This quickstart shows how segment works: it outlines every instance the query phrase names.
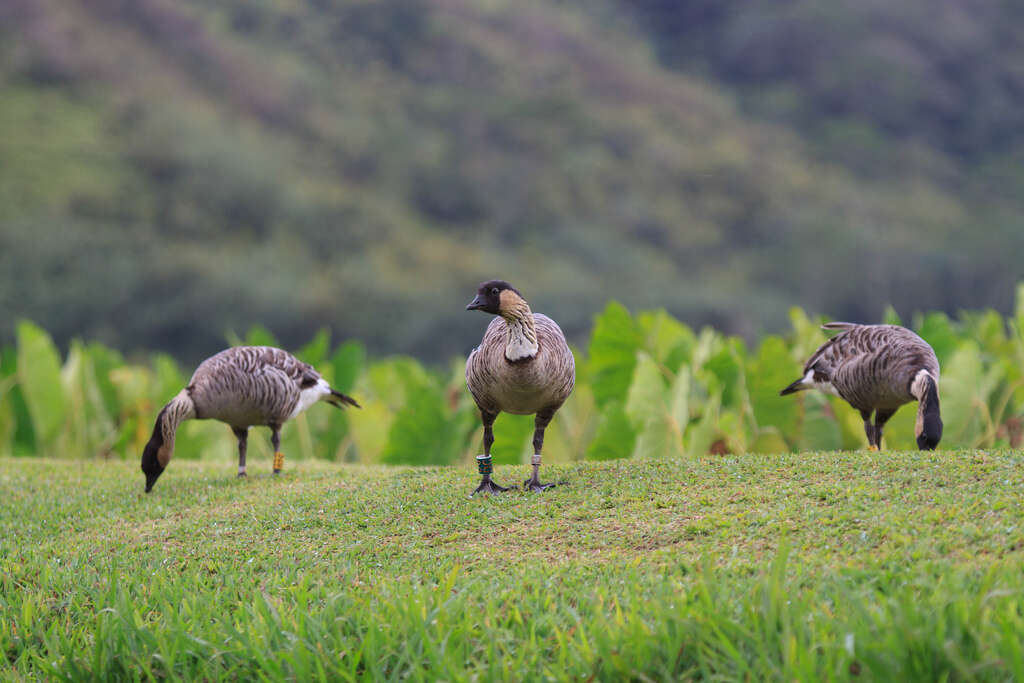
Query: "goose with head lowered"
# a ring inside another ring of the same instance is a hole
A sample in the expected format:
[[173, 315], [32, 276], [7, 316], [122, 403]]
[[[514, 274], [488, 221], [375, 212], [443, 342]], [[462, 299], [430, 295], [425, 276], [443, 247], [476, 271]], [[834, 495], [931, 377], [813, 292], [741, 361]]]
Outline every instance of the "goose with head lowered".
[[238, 441], [239, 458], [238, 477], [246, 476], [246, 452], [249, 426], [268, 426], [271, 430], [271, 442], [275, 453], [273, 470], [276, 475], [282, 470], [284, 457], [280, 450], [280, 431], [283, 424], [321, 400], [340, 408], [346, 405], [360, 407], [354, 399], [331, 388], [313, 367], [281, 349], [264, 346], [243, 346], [226, 349], [209, 358], [199, 365], [187, 386], [165, 405], [158, 415], [151, 438], [144, 448], [141, 465], [146, 478], [145, 491], [150, 492], [172, 457], [176, 432], [182, 422], [189, 419], [215, 419], [230, 425]]
[[904, 327], [892, 325], [869, 325], [836, 322], [823, 325], [824, 330], [839, 330], [840, 334], [828, 340], [806, 362], [803, 376], [781, 391], [781, 396], [808, 389], [817, 389], [839, 396], [860, 412], [871, 450], [880, 450], [883, 426], [903, 404], [916, 400], [918, 404], [915, 432], [918, 448], [933, 451], [941, 439], [943, 426], [941, 418], [938, 389], [939, 365], [933, 348], [918, 335]]
[[480, 345], [469, 354], [466, 366], [467, 385], [479, 409], [484, 429], [484, 454], [477, 457], [478, 469], [483, 478], [475, 491], [499, 492], [509, 490], [492, 481], [491, 449], [494, 439], [492, 427], [499, 413], [536, 414], [533, 442], [532, 476], [523, 483], [529, 490], [542, 490], [555, 485], [538, 480], [545, 429], [573, 389], [575, 380], [574, 359], [562, 331], [555, 322], [543, 314], [533, 313], [523, 296], [506, 281], [494, 280], [481, 284], [467, 310], [479, 310], [496, 316], [488, 325]]

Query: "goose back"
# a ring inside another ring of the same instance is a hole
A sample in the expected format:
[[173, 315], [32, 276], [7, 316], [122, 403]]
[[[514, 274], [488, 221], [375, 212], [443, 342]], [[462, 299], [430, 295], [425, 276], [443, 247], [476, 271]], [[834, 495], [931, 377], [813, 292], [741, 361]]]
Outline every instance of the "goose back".
[[228, 348], [208, 358], [196, 369], [187, 388], [196, 408], [197, 417], [217, 419], [235, 427], [246, 427], [256, 425], [280, 425], [291, 416], [303, 390], [317, 385], [321, 376], [309, 365], [280, 349], [262, 346]]
[[533, 357], [518, 361], [509, 361], [504, 357], [507, 338], [507, 323], [502, 317], [495, 317], [488, 326], [480, 345], [472, 351], [467, 361], [466, 372], [467, 385], [479, 408], [490, 413], [506, 412], [516, 414], [532, 414], [544, 409], [557, 409], [571, 393], [575, 379], [574, 359], [561, 329], [553, 320], [543, 314], [533, 313], [538, 349]]
[[918, 335], [903, 327], [891, 325], [859, 325], [844, 323], [832, 323], [825, 328], [842, 330], [839, 334], [822, 345], [805, 364], [804, 373], [811, 373], [816, 382], [830, 382], [837, 394], [859, 410], [893, 409], [916, 399], [910, 389], [919, 371], [927, 370], [937, 382], [939, 378], [939, 364], [932, 348]]

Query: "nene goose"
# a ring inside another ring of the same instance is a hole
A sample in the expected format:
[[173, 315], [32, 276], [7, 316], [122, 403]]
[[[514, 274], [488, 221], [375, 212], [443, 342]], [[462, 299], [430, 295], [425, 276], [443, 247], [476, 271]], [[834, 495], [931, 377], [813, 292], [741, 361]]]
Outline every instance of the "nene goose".
[[[871, 451], [880, 449], [883, 427], [901, 405], [914, 400], [919, 401], [915, 431], [919, 449], [934, 450], [941, 438], [942, 432], [938, 391], [939, 367], [936, 356], [931, 346], [915, 333], [903, 327], [891, 325], [864, 325], [836, 322], [823, 325], [824, 330], [841, 330], [840, 334], [827, 341], [810, 358], [805, 365], [803, 376], [781, 391], [781, 395], [814, 388], [839, 396], [860, 412]], [[870, 417], [874, 410], [875, 416], [873, 426]]]
[[467, 385], [480, 411], [484, 430], [484, 454], [477, 457], [478, 469], [483, 479], [473, 494], [481, 491], [496, 492], [509, 490], [492, 482], [491, 446], [494, 440], [492, 426], [499, 413], [503, 411], [514, 414], [536, 414], [533, 442], [532, 476], [523, 483], [529, 490], [542, 490], [552, 487], [554, 483], [541, 483], [538, 476], [545, 428], [573, 389], [575, 378], [574, 359], [561, 330], [555, 322], [543, 314], [534, 314], [519, 292], [505, 281], [493, 280], [482, 284], [467, 310], [480, 310], [498, 316], [490, 322], [480, 345], [469, 354], [466, 366]]
[[280, 429], [287, 420], [295, 417], [317, 401], [324, 400], [339, 408], [346, 404], [359, 407], [354, 399], [332, 389], [311, 366], [280, 349], [266, 346], [229, 348], [205, 360], [196, 370], [187, 386], [165, 405], [157, 417], [152, 435], [143, 452], [141, 466], [146, 478], [145, 492], [149, 493], [173, 455], [175, 435], [180, 424], [187, 419], [215, 419], [229, 424], [238, 440], [239, 460], [238, 477], [246, 476], [246, 454], [248, 427], [262, 425], [269, 426], [272, 431], [271, 440], [274, 450], [274, 474], [278, 474], [283, 466], [284, 457], [280, 450]]

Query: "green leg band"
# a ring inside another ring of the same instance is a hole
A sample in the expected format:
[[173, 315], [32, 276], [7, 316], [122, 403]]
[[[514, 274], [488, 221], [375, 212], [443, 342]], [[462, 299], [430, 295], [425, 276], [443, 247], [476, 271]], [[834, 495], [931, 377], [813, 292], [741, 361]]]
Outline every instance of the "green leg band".
[[482, 475], [489, 475], [493, 472], [492, 459], [490, 455], [477, 455], [478, 472]]

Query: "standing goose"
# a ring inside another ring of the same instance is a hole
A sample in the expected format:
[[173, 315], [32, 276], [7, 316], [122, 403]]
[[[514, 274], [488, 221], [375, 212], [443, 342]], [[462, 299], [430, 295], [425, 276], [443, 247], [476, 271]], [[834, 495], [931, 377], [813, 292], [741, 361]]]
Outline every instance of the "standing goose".
[[245, 476], [248, 427], [266, 425], [272, 430], [271, 440], [275, 453], [273, 474], [278, 474], [283, 466], [284, 456], [280, 451], [280, 429], [287, 420], [295, 417], [317, 401], [324, 400], [339, 408], [346, 404], [359, 407], [354, 399], [332, 389], [310, 365], [302, 362], [287, 352], [277, 348], [264, 346], [229, 348], [205, 360], [196, 370], [187, 386], [165, 405], [157, 417], [152, 435], [143, 452], [141, 466], [146, 478], [145, 492], [149, 493], [173, 455], [175, 434], [180, 424], [187, 419], [216, 419], [229, 424], [238, 440], [239, 458], [238, 476]]
[[476, 458], [482, 479], [474, 494], [481, 491], [496, 492], [509, 490], [491, 481], [492, 464], [490, 451], [494, 440], [492, 426], [498, 414], [503, 411], [514, 414], [536, 414], [533, 442], [535, 453], [532, 458], [532, 476], [523, 483], [530, 490], [542, 490], [555, 485], [551, 483], [541, 483], [538, 476], [545, 428], [573, 389], [575, 378], [574, 359], [561, 330], [555, 322], [543, 314], [534, 314], [520, 293], [505, 281], [493, 280], [482, 284], [466, 310], [480, 310], [498, 316], [489, 323], [480, 345], [470, 353], [466, 366], [467, 385], [480, 411], [484, 430], [484, 454]]
[[[883, 426], [902, 404], [918, 400], [918, 410], [915, 431], [918, 447], [923, 450], [934, 450], [941, 438], [943, 425], [941, 420], [938, 391], [939, 365], [932, 347], [915, 333], [903, 327], [891, 325], [864, 325], [836, 322], [823, 325], [824, 330], [841, 330], [840, 334], [825, 342], [805, 364], [803, 376], [781, 391], [781, 395], [814, 388], [839, 396], [861, 413], [870, 450], [880, 450]], [[875, 418], [873, 426], [870, 417], [874, 410]]]

